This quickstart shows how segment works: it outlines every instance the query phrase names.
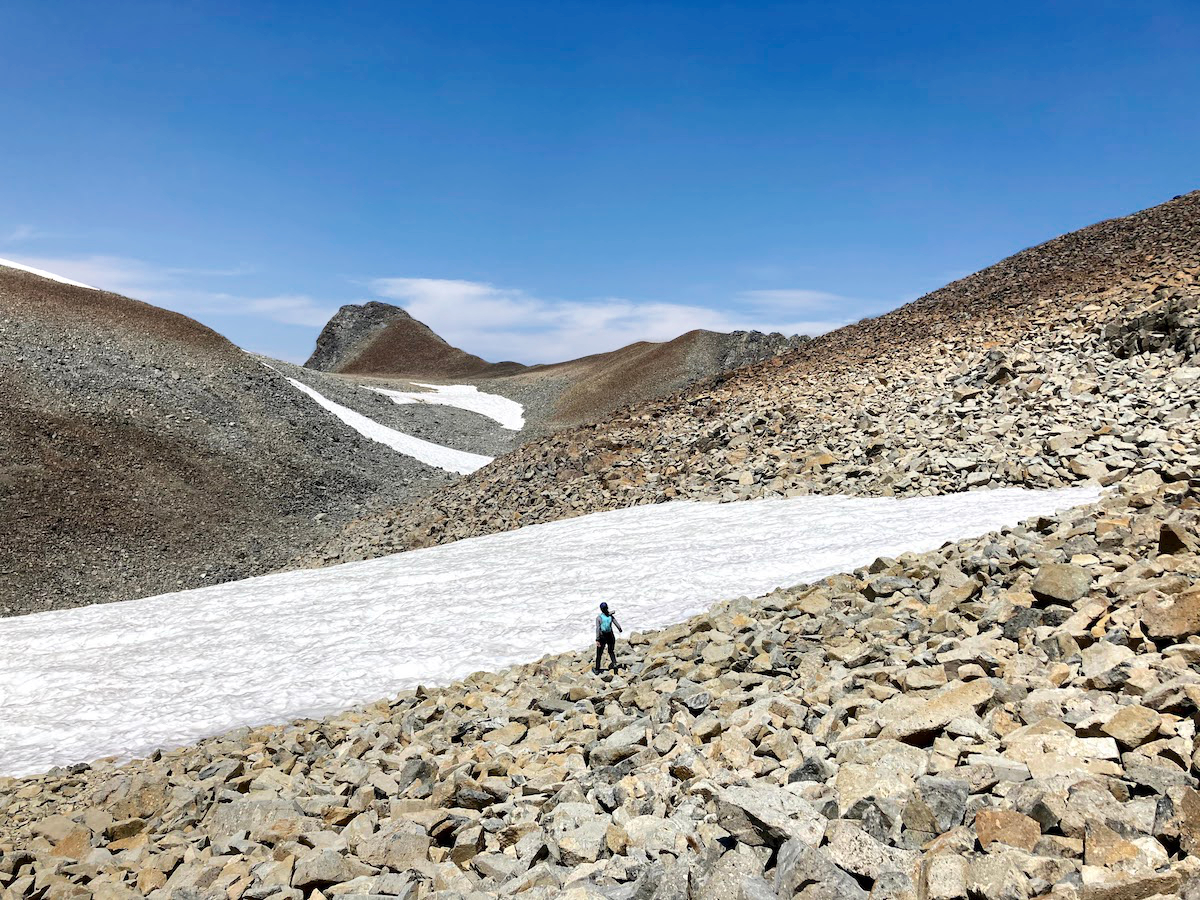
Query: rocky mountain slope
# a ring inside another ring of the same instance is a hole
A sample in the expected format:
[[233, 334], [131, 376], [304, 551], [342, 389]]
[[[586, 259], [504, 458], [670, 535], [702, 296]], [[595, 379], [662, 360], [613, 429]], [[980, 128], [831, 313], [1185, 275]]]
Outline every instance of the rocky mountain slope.
[[1110, 220], [1031, 248], [877, 319], [867, 320], [809, 341], [792, 353], [531, 443], [425, 502], [355, 522], [310, 563], [362, 558], [599, 510], [680, 498], [737, 500], [817, 491], [909, 495], [1002, 485], [1059, 486], [1088, 478], [1108, 483], [1150, 467], [1182, 475], [1200, 463], [1195, 434], [1200, 395], [1196, 355], [1200, 292], [1200, 191], [1124, 218]]
[[637, 635], [621, 645], [622, 673], [595, 678], [586, 651], [406, 694], [339, 716], [238, 731], [122, 766], [105, 760], [0, 784], [0, 896], [280, 898], [343, 897], [720, 900], [981, 900], [1134, 900], [1200, 896], [1200, 762], [1195, 723], [1200, 714], [1200, 480], [1148, 470], [1124, 479], [1104, 501], [923, 554], [911, 554], [754, 600], [739, 598], [662, 632]]
[[399, 502], [452, 479], [361, 437], [326, 414], [274, 372], [209, 329], [185, 317], [110, 293], [65, 284], [7, 267], [0, 270], [0, 615], [124, 599], [261, 573], [284, 564], [295, 551], [335, 532], [346, 520], [386, 497]]
[[638, 342], [616, 350], [562, 363], [533, 367], [513, 376], [487, 382], [497, 389], [539, 389], [552, 397], [545, 431], [600, 420], [615, 410], [673, 393], [695, 382], [735, 370], [790, 351], [806, 342], [808, 337], [741, 331], [728, 333], [694, 330], [665, 343]]
[[306, 368], [385, 382], [396, 378], [474, 383], [489, 391], [523, 400], [532, 410], [530, 431], [539, 434], [597, 419], [618, 408], [676, 391], [696, 381], [770, 358], [801, 345], [808, 338], [744, 331], [725, 333], [696, 330], [664, 343], [638, 342], [619, 349], [561, 363], [529, 366], [514, 362], [490, 363], [453, 346], [399, 307], [375, 301], [360, 305], [344, 305], [324, 328]]
[[318, 336], [315, 349], [305, 366], [316, 370], [356, 375], [403, 376], [456, 379], [509, 374], [527, 368], [515, 362], [490, 363], [451, 345], [400, 307], [376, 301], [342, 306]]

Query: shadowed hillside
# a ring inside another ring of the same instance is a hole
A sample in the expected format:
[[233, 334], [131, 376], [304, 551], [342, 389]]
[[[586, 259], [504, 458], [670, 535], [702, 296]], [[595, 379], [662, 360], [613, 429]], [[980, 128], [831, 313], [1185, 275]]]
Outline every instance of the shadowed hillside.
[[378, 497], [401, 500], [448, 478], [344, 429], [276, 374], [208, 328], [184, 316], [106, 292], [68, 285], [0, 266], [0, 532], [0, 614], [58, 608], [101, 600], [120, 600], [260, 573], [275, 567]]

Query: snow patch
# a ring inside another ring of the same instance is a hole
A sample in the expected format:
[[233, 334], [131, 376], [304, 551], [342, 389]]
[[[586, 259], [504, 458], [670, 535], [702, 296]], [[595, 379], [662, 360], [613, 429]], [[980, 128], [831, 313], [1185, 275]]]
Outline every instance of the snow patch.
[[93, 290], [98, 290], [98, 289], [86, 284], [76, 281], [39, 269], [21, 264], [17, 262], [0, 258], [0, 266], [3, 266], [19, 270], [65, 284], [82, 288]]
[[296, 379], [288, 378], [289, 382], [365, 437], [385, 445], [398, 452], [416, 459], [430, 466], [461, 474], [469, 474], [494, 461], [492, 457], [457, 450], [411, 436], [383, 425], [349, 408], [336, 403]]
[[368, 388], [388, 397], [398, 404], [420, 403], [452, 406], [473, 412], [492, 419], [508, 430], [520, 431], [525, 425], [523, 405], [506, 397], [480, 391], [475, 385], [455, 384], [431, 384], [412, 382], [416, 386], [431, 389], [427, 392], [410, 392], [374, 387]]
[[723, 599], [811, 581], [908, 550], [920, 551], [1099, 498], [1098, 488], [1033, 492], [1013, 488], [906, 500], [814, 496], [724, 504], [681, 502], [636, 507], [556, 522], [363, 562], [285, 573], [137, 600], [0, 620], [0, 774], [18, 775], [113, 754], [129, 758], [238, 727], [331, 713], [424, 683], [435, 684], [555, 653], [591, 647], [597, 602], [607, 600], [628, 633], [676, 623]]

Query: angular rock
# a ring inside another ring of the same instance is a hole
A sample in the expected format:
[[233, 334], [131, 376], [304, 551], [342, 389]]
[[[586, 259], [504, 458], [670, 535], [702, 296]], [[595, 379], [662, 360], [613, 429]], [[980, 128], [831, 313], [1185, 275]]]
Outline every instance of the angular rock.
[[830, 890], [830, 896], [850, 900], [868, 900], [869, 895], [858, 883], [854, 877], [834, 864], [825, 854], [805, 843], [797, 840], [790, 840], [779, 849], [776, 862], [774, 886], [777, 895], [781, 897], [795, 897], [810, 885], [818, 885]]
[[732, 786], [719, 791], [717, 795], [717, 817], [722, 827], [744, 844], [777, 846], [789, 840], [797, 840], [811, 846], [819, 845], [827, 823], [826, 819], [804, 799], [787, 789], [764, 784], [747, 787]]
[[975, 816], [975, 827], [981, 847], [986, 850], [991, 843], [995, 841], [1025, 850], [1030, 852], [1041, 838], [1041, 827], [1036, 820], [1015, 811], [998, 809], [982, 809]]
[[1145, 633], [1156, 639], [1166, 639], [1179, 640], [1200, 632], [1200, 588], [1175, 594], [1166, 594], [1152, 590], [1140, 598], [1140, 620]]
[[1092, 577], [1086, 569], [1076, 565], [1057, 563], [1048, 563], [1041, 566], [1031, 586], [1033, 595], [1044, 602], [1071, 604], [1087, 595], [1091, 587]]
[[428, 858], [432, 840], [421, 826], [413, 822], [397, 820], [382, 823], [378, 832], [361, 842], [358, 851], [359, 858], [369, 865], [389, 868], [397, 872], [425, 862]]

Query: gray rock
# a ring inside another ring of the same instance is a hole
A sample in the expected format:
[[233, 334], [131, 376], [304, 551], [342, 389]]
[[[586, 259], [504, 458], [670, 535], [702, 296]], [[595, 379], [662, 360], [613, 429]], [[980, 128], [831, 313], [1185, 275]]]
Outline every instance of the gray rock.
[[646, 731], [648, 723], [647, 719], [639, 719], [593, 745], [590, 749], [588, 755], [589, 764], [593, 766], [610, 766], [630, 757], [646, 745]]
[[789, 840], [779, 850], [776, 863], [774, 889], [780, 897], [793, 897], [810, 885], [818, 885], [831, 892], [830, 896], [843, 898], [843, 900], [868, 900], [868, 894], [851, 875], [838, 867], [824, 854], [805, 843], [798, 840]]
[[296, 861], [291, 885], [298, 889], [307, 891], [337, 883], [349, 881], [359, 876], [374, 874], [377, 870], [352, 857], [348, 857], [334, 850], [314, 850], [299, 857]]
[[922, 776], [917, 779], [912, 794], [904, 808], [903, 821], [905, 827], [917, 831], [938, 835], [948, 831], [962, 823], [970, 790], [970, 783], [959, 779], [931, 776]]
[[717, 791], [717, 815], [721, 826], [742, 843], [753, 845], [769, 845], [776, 846], [793, 839], [815, 847], [820, 841], [828, 821], [802, 797], [786, 789], [764, 784], [746, 787], [734, 786]]
[[1034, 580], [1031, 589], [1036, 597], [1045, 602], [1071, 604], [1087, 595], [1092, 583], [1092, 577], [1086, 569], [1075, 565], [1055, 563], [1047, 563], [1040, 567], [1038, 574]]
[[426, 861], [432, 841], [429, 835], [418, 825], [412, 822], [400, 820], [381, 823], [379, 831], [360, 843], [358, 853], [361, 860], [373, 866], [383, 866], [399, 871]]

